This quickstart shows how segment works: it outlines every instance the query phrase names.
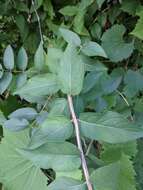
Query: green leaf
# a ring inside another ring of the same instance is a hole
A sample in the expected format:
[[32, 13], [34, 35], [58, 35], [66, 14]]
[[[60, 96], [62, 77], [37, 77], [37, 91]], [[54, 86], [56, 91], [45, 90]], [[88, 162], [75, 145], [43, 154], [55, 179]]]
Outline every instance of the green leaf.
[[5, 121], [3, 125], [5, 128], [13, 132], [21, 131], [22, 130], [28, 127], [29, 126], [29, 122], [25, 119], [12, 118], [10, 119]]
[[80, 121], [81, 131], [83, 135], [84, 136], [89, 138], [94, 139], [105, 142], [112, 143], [123, 143], [137, 139], [143, 137], [143, 128], [140, 128], [135, 124], [131, 122], [130, 122], [120, 114], [115, 112], [109, 111], [102, 114], [103, 113], [94, 113], [90, 112], [81, 114]]
[[61, 177], [65, 177], [72, 178], [78, 180], [82, 180], [82, 171], [78, 169], [79, 170], [75, 170], [67, 172], [56, 172], [56, 179]]
[[12, 80], [12, 73], [8, 72], [5, 72], [3, 76], [0, 80], [0, 94], [3, 94], [5, 91], [5, 89], [6, 91], [9, 86]]
[[94, 184], [95, 185], [95, 189], [102, 190], [136, 190], [135, 173], [134, 169], [133, 168], [132, 163], [127, 156], [123, 154], [120, 160], [116, 162], [100, 168], [94, 171], [91, 176], [91, 180]]
[[102, 89], [104, 94], [108, 94], [112, 93], [117, 89], [120, 84], [122, 80], [122, 77], [120, 76], [108, 76], [110, 77], [106, 77], [102, 79], [101, 83]]
[[68, 5], [70, 6], [66, 6], [59, 10], [59, 12], [65, 16], [72, 16], [76, 15], [78, 8], [76, 6], [72, 6]]
[[36, 115], [37, 117], [37, 113], [35, 109], [28, 107], [24, 107], [26, 108], [22, 108], [18, 109], [10, 114], [9, 116], [8, 114], [8, 118], [11, 118], [9, 119], [14, 118], [23, 119], [23, 118], [28, 120], [32, 120], [35, 119]]
[[48, 73], [49, 74], [42, 74], [35, 76], [28, 80], [26, 84], [21, 88], [19, 89], [15, 92], [14, 91], [14, 95], [17, 94], [21, 96], [25, 95], [34, 96], [39, 96], [50, 95], [55, 93], [59, 90], [59, 86], [56, 75]]
[[9, 45], [8, 45], [4, 52], [3, 61], [3, 63], [6, 69], [11, 70], [14, 68], [14, 53], [12, 47]]
[[143, 10], [142, 10], [138, 12], [137, 11], [137, 16], [139, 16], [138, 22], [137, 23], [134, 29], [131, 33], [133, 35], [142, 40], [143, 40], [143, 30], [142, 32], [143, 24]]
[[49, 68], [49, 70], [53, 73], [58, 73], [59, 66], [60, 64], [60, 60], [63, 54], [62, 50], [61, 49], [49, 47], [48, 50], [47, 60], [47, 64]]
[[124, 88], [124, 94], [129, 97], [131, 97], [135, 96], [138, 92], [143, 90], [143, 75], [138, 71], [136, 71], [128, 70], [124, 78], [125, 87]]
[[95, 84], [99, 81], [101, 77], [104, 73], [104, 72], [93, 71], [89, 73], [88, 73], [85, 78], [84, 81], [82, 93], [86, 93], [93, 88]]
[[38, 48], [36, 51], [34, 58], [34, 65], [37, 70], [40, 71], [43, 69], [45, 62], [45, 58], [44, 53], [43, 44], [41, 41]]
[[69, 108], [67, 100], [64, 98], [56, 98], [55, 100], [51, 102], [49, 115], [51, 116], [52, 114], [52, 116], [57, 115], [64, 115], [68, 117], [70, 116]]
[[26, 70], [28, 62], [28, 57], [26, 51], [23, 47], [21, 47], [18, 53], [17, 60], [17, 68], [22, 71]]
[[73, 128], [70, 120], [68, 119], [64, 116], [50, 116], [41, 124], [40, 128], [34, 130], [31, 136], [31, 140], [29, 146], [31, 149], [36, 148], [47, 142], [61, 142], [65, 141], [65, 140], [70, 138], [73, 132]]
[[80, 55], [78, 55], [78, 53], [74, 46], [68, 45], [64, 53], [62, 58], [61, 59], [59, 71], [59, 79], [61, 83], [61, 88], [62, 92], [66, 94], [75, 95], [79, 94], [82, 88], [84, 76], [84, 64], [82, 60]]
[[49, 169], [51, 168], [55, 170], [56, 171], [69, 171], [77, 169], [80, 167], [81, 162], [78, 150], [73, 144], [66, 142], [49, 142], [43, 145], [38, 148], [32, 150], [28, 149], [19, 149], [18, 152], [22, 154], [25, 157], [30, 160], [37, 166], [44, 169]]
[[101, 159], [106, 163], [111, 163], [117, 161], [121, 158], [122, 154], [123, 153], [127, 155], [131, 158], [135, 157], [137, 153], [138, 149], [137, 151], [137, 142], [135, 141], [126, 143], [118, 144], [111, 144], [103, 143], [103, 145], [102, 149], [103, 149], [101, 153]]
[[34, 166], [34, 164], [30, 161], [26, 159], [20, 154], [18, 153], [17, 148], [20, 148], [25, 147], [29, 140], [29, 130], [25, 130], [18, 133], [13, 133], [6, 131], [5, 131], [4, 135], [5, 137], [0, 145], [0, 153], [1, 151], [0, 158], [1, 162], [0, 163], [0, 176], [2, 176], [2, 178], [0, 178], [0, 182], [2, 182], [4, 186], [4, 189], [11, 190], [26, 190], [24, 189], [31, 190], [39, 190], [39, 189], [43, 190], [47, 190], [47, 179], [38, 167]]
[[107, 56], [105, 52], [101, 46], [95, 42], [90, 41], [86, 43], [85, 43], [81, 49], [81, 50], [85, 55], [90, 56], [99, 56], [107, 58]]
[[25, 72], [21, 72], [23, 73], [18, 74], [16, 78], [16, 89], [18, 89], [22, 87], [27, 81], [27, 73]]
[[61, 28], [59, 30], [61, 34], [65, 41], [71, 45], [76, 46], [74, 47], [79, 46], [80, 46], [81, 42], [81, 41], [78, 35], [75, 33], [67, 29]]
[[68, 190], [66, 189], [75, 190], [86, 190], [87, 188], [86, 189], [86, 184], [79, 181], [75, 180], [74, 179], [65, 177], [66, 178], [60, 178], [56, 180], [51, 184], [49, 186], [49, 190]]
[[117, 25], [114, 25], [103, 34], [102, 39], [102, 46], [110, 60], [114, 62], [122, 61], [123, 59], [127, 59], [132, 53], [134, 49], [134, 44], [133, 42], [127, 43], [124, 42], [123, 37], [123, 36], [125, 32], [126, 31], [124, 26], [116, 24]]

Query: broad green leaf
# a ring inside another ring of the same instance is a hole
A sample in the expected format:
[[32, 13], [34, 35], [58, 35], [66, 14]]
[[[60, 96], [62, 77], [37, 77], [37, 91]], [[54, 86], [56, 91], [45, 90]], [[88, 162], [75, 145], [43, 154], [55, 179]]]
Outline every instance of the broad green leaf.
[[122, 154], [123, 153], [127, 155], [131, 158], [136, 156], [138, 150], [137, 149], [137, 142], [135, 141], [126, 143], [118, 144], [111, 144], [103, 143], [103, 145], [102, 149], [103, 149], [101, 153], [101, 159], [106, 163], [111, 163], [117, 161], [121, 158]]
[[12, 47], [9, 45], [8, 45], [4, 52], [3, 59], [3, 63], [6, 69], [11, 70], [14, 68], [14, 53]]
[[89, 138], [94, 139], [105, 142], [112, 143], [123, 143], [137, 139], [143, 137], [143, 128], [139, 128], [136, 124], [129, 121], [120, 114], [115, 112], [109, 111], [108, 112], [102, 113], [94, 113], [90, 112], [81, 114], [80, 121], [80, 127], [82, 135]]
[[6, 130], [4, 134], [5, 137], [0, 145], [0, 153], [1, 151], [0, 158], [1, 162], [0, 163], [0, 176], [3, 176], [0, 180], [3, 184], [4, 185], [4, 189], [11, 190], [39, 190], [39, 189], [43, 190], [47, 190], [47, 179], [38, 167], [34, 166], [34, 164], [30, 161], [26, 159], [20, 154], [18, 153], [17, 148], [21, 148], [25, 147], [29, 140], [29, 131], [27, 130], [22, 131], [17, 133], [13, 133], [9, 132]]
[[26, 83], [27, 79], [27, 73], [25, 72], [18, 74], [16, 78], [16, 89], [19, 89], [20, 88]]
[[41, 71], [43, 69], [45, 62], [45, 58], [44, 53], [43, 44], [41, 41], [40, 43], [37, 50], [36, 51], [34, 58], [34, 62], [35, 68], [39, 71]]
[[49, 115], [64, 115], [68, 117], [69, 116], [70, 116], [69, 108], [67, 100], [64, 98], [56, 98], [55, 100], [51, 102]]
[[82, 92], [85, 93], [92, 89], [96, 83], [100, 80], [101, 76], [105, 73], [103, 72], [91, 71], [93, 72], [88, 73], [85, 78], [84, 81], [83, 85], [83, 89]]
[[21, 47], [18, 53], [17, 58], [17, 68], [22, 71], [26, 70], [28, 62], [28, 57], [26, 51], [23, 47]]
[[65, 16], [72, 16], [76, 15], [78, 8], [76, 6], [72, 6], [68, 5], [70, 6], [66, 6], [59, 10], [59, 12]]
[[12, 73], [8, 72], [5, 72], [3, 76], [0, 80], [0, 94], [3, 94], [5, 91], [5, 89], [6, 91], [9, 86], [12, 80]]
[[143, 90], [143, 76], [140, 72], [136, 71], [128, 70], [124, 78], [125, 87], [124, 88], [124, 92], [126, 96], [131, 97], [135, 96], [138, 92]]
[[82, 182], [71, 178], [65, 177], [64, 178], [60, 178], [56, 180], [51, 184], [50, 184], [48, 188], [50, 189], [48, 190], [68, 190], [66, 189], [73, 190], [87, 190], [86, 185], [87, 184], [83, 183]]
[[23, 118], [28, 120], [32, 120], [35, 119], [36, 115], [37, 117], [37, 113], [36, 110], [30, 107], [24, 107], [26, 108], [21, 108], [16, 110], [9, 115], [8, 118], [11, 118], [9, 119], [14, 118], [23, 119]]
[[73, 132], [73, 128], [70, 120], [68, 119], [64, 116], [50, 116], [41, 124], [40, 128], [34, 130], [31, 136], [31, 140], [29, 146], [30, 148], [34, 148], [38, 147], [47, 142], [61, 142], [65, 141], [65, 140], [70, 138]]
[[126, 31], [124, 26], [116, 24], [117, 25], [114, 25], [103, 34], [102, 39], [102, 46], [106, 53], [109, 59], [114, 62], [118, 62], [124, 60], [122, 59], [127, 59], [132, 53], [134, 49], [134, 44], [133, 42], [127, 43], [124, 42], [123, 37], [123, 36], [125, 32]]
[[80, 46], [81, 42], [81, 41], [78, 35], [75, 33], [67, 29], [61, 28], [59, 30], [61, 34], [65, 41], [71, 45], [76, 46], [74, 47], [79, 46]]
[[70, 45], [68, 45], [64, 53], [62, 58], [61, 59], [59, 71], [59, 79], [61, 83], [61, 88], [62, 92], [66, 94], [75, 95], [79, 94], [82, 88], [84, 76], [84, 71], [85, 67], [83, 62], [75, 47]]
[[3, 125], [5, 128], [13, 132], [21, 131], [22, 130], [28, 127], [29, 126], [29, 122], [25, 119], [12, 118], [10, 119], [5, 121]]
[[101, 80], [102, 91], [103, 89], [103, 94], [109, 94], [113, 92], [117, 89], [120, 84], [122, 80], [122, 77], [120, 76], [115, 77], [117, 76], [114, 77], [110, 76], [109, 77], [105, 78], [107, 77], [103, 78], [102, 82]]
[[95, 189], [102, 190], [136, 190], [135, 173], [134, 169], [133, 168], [132, 163], [127, 156], [123, 154], [120, 160], [111, 164], [108, 165], [100, 168], [94, 171], [91, 176], [91, 180], [94, 184], [95, 185]]
[[44, 169], [53, 169], [56, 171], [69, 171], [77, 169], [80, 167], [81, 162], [78, 150], [74, 145], [68, 142], [49, 142], [43, 145], [38, 148], [31, 150], [33, 149], [19, 149], [18, 152], [22, 154], [25, 157], [30, 160], [37, 166]]
[[62, 177], [68, 177], [78, 180], [82, 180], [82, 171], [78, 169], [79, 170], [75, 170], [67, 172], [56, 172], [56, 179]]
[[81, 49], [81, 50], [85, 55], [90, 56], [99, 56], [107, 58], [107, 56], [105, 52], [101, 46], [97, 43], [95, 42], [90, 41], [86, 43], [85, 43]]
[[58, 81], [56, 75], [48, 73], [49, 74], [42, 74], [35, 76], [28, 80], [26, 84], [19, 89], [14, 92], [14, 94], [17, 94], [21, 96], [25, 95], [34, 96], [41, 97], [39, 96], [50, 95], [55, 93], [59, 90], [59, 86]]
[[60, 64], [60, 60], [63, 54], [62, 50], [61, 49], [49, 47], [48, 50], [47, 60], [47, 64], [49, 68], [49, 70], [53, 73], [58, 73], [59, 66]]
[[143, 10], [142, 10], [138, 12], [137, 11], [137, 16], [139, 16], [138, 22], [137, 23], [134, 29], [131, 33], [132, 34], [138, 38], [142, 40], [143, 40], [143, 34], [142, 30], [143, 26]]

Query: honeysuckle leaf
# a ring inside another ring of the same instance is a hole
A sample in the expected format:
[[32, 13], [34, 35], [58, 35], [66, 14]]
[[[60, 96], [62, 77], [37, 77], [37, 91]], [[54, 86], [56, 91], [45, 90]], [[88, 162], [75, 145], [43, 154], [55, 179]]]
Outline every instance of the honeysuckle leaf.
[[109, 111], [102, 114], [103, 113], [85, 113], [81, 114], [80, 119], [80, 127], [82, 135], [89, 138], [93, 139], [110, 143], [123, 143], [137, 139], [143, 137], [143, 128], [138, 127], [135, 123], [132, 123], [125, 118], [120, 114], [116, 112]]
[[17, 57], [17, 68], [22, 71], [26, 70], [28, 62], [28, 57], [26, 51], [22, 46], [19, 50]]
[[3, 125], [5, 128], [11, 131], [15, 132], [20, 131], [24, 129], [29, 126], [29, 122], [25, 119], [12, 118], [10, 119], [5, 121]]
[[122, 59], [127, 59], [132, 53], [134, 49], [134, 44], [133, 42], [127, 43], [124, 42], [123, 37], [124, 34], [126, 30], [124, 26], [116, 24], [117, 25], [114, 25], [103, 34], [102, 39], [102, 46], [104, 49], [109, 59], [114, 62], [118, 62], [124, 60]]
[[23, 118], [28, 120], [32, 120], [35, 119], [35, 118], [37, 115], [38, 114], [34, 108], [26, 107], [25, 108], [21, 108], [16, 110], [9, 115], [8, 118], [11, 118], [9, 119], [14, 118], [23, 119]]
[[107, 56], [104, 50], [98, 43], [92, 41], [88, 41], [90, 42], [85, 43], [81, 49], [81, 50], [85, 55], [90, 56], [99, 56], [107, 58]]
[[128, 97], [132, 97], [136, 95], [136, 93], [137, 95], [139, 91], [142, 91], [143, 87], [143, 76], [140, 72], [136, 71], [128, 70], [126, 74], [125, 73], [124, 81], [125, 85], [124, 90], [125, 95]]
[[12, 80], [12, 73], [10, 72], [6, 72], [2, 75], [4, 76], [0, 79], [0, 94], [3, 94], [5, 91], [5, 89], [6, 91], [9, 86]]
[[69, 44], [66, 49], [64, 53], [62, 59], [61, 57], [59, 72], [59, 79], [61, 83], [61, 88], [62, 92], [66, 94], [75, 95], [79, 94], [82, 89], [83, 81], [84, 77], [84, 73], [85, 67], [80, 55], [78, 53], [75, 47]]
[[72, 178], [78, 180], [82, 180], [82, 171], [80, 169], [76, 169], [78, 170], [75, 170], [67, 172], [56, 172], [56, 179], [59, 178], [63, 177], [67, 177]]
[[19, 89], [20, 88], [26, 83], [27, 79], [27, 73], [23, 72], [23, 73], [18, 74], [16, 80], [16, 89]]
[[64, 115], [68, 117], [70, 116], [68, 103], [66, 99], [64, 98], [56, 98], [58, 99], [53, 100], [50, 105], [50, 110], [49, 115]]
[[49, 69], [52, 73], [58, 73], [58, 71], [60, 64], [60, 60], [63, 54], [62, 50], [61, 49], [49, 47], [48, 50], [47, 60], [47, 64]]
[[81, 42], [81, 41], [78, 35], [75, 33], [67, 29], [61, 28], [59, 30], [62, 36], [66, 42], [76, 47], [76, 46], [80, 46]]
[[49, 116], [40, 126], [40, 127], [36, 129], [32, 132], [31, 139], [29, 146], [31, 148], [33, 148], [38, 147], [47, 142], [64, 142], [65, 140], [70, 138], [73, 132], [73, 128], [70, 120], [68, 119], [64, 116]]
[[41, 41], [40, 43], [34, 57], [34, 65], [37, 70], [40, 71], [43, 69], [45, 62], [45, 57], [44, 53], [43, 44]]
[[48, 95], [56, 93], [59, 89], [59, 85], [56, 75], [48, 73], [49, 74], [42, 74], [35, 76], [28, 80], [26, 84], [19, 89], [14, 92], [14, 94], [17, 94], [23, 96], [23, 95], [40, 96]]
[[6, 69], [11, 70], [14, 68], [14, 53], [12, 47], [9, 45], [8, 45], [4, 52], [3, 61], [3, 63]]

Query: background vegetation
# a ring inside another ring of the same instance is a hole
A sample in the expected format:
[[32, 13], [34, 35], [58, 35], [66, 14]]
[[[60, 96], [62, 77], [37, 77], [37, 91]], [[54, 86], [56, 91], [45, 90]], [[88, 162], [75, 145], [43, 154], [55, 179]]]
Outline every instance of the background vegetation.
[[82, 170], [80, 157], [75, 138], [71, 116], [66, 95], [72, 95], [75, 112], [79, 122], [81, 142], [85, 156], [92, 185], [95, 190], [143, 190], [143, 184], [143, 142], [141, 138], [143, 134], [143, 45], [143, 4], [141, 0], [35, 0], [0, 0], [0, 98], [0, 123], [1, 127], [0, 162], [0, 181], [3, 185], [3, 190], [49, 190], [86, 190], [85, 176]]

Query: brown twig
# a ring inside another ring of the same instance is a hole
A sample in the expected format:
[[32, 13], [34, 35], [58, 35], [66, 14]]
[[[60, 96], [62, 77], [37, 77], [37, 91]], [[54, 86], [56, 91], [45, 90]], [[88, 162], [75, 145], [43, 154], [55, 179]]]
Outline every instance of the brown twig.
[[79, 124], [74, 110], [73, 103], [71, 95], [68, 95], [68, 102], [71, 115], [75, 129], [77, 144], [78, 148], [80, 152], [81, 162], [85, 178], [88, 189], [89, 190], [93, 190], [92, 184], [91, 184], [90, 180], [89, 173], [86, 161], [83, 150], [81, 142], [80, 135]]

